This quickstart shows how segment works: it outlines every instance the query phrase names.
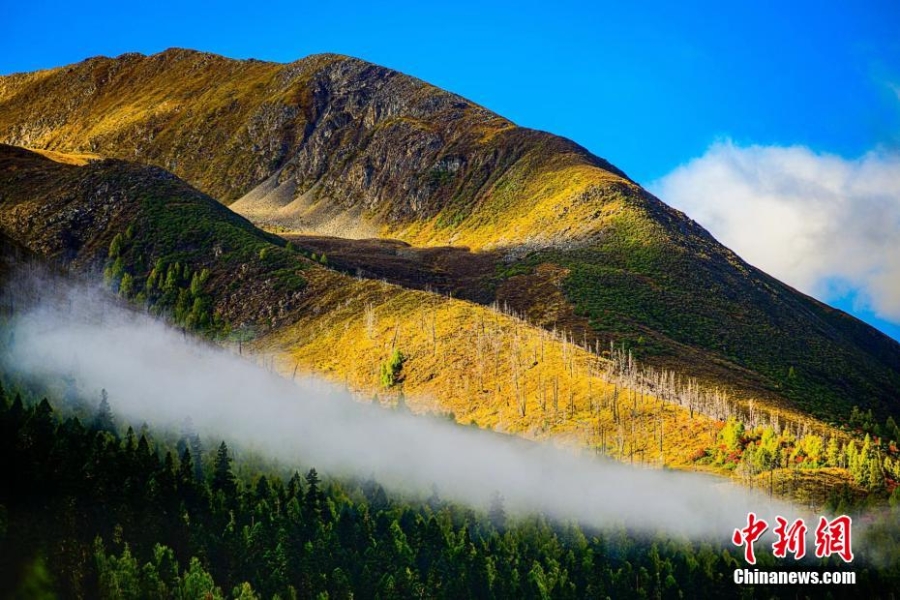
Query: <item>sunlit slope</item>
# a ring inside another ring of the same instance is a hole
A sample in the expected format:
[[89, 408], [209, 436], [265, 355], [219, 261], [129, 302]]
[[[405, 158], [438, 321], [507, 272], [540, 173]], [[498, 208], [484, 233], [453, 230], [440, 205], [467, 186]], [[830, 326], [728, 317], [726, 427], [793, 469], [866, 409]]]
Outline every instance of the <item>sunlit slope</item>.
[[[853, 406], [872, 410], [882, 418], [900, 415], [900, 344], [842, 311], [827, 306], [756, 269], [722, 246], [698, 225], [664, 204], [648, 201], [643, 204], [630, 201], [610, 219], [606, 234], [591, 246], [538, 250], [502, 270], [503, 278], [496, 295], [543, 325], [562, 327], [586, 336], [626, 343], [644, 362], [689, 373], [713, 384], [733, 386], [749, 396], [762, 396], [828, 420], [845, 421]], [[568, 310], [543, 316], [539, 313], [546, 288], [540, 267], [553, 264], [557, 275], [554, 286], [569, 304]]]
[[[319, 266], [301, 252], [283, 247], [284, 241], [261, 231], [164, 171], [114, 160], [93, 162], [81, 167], [55, 162], [25, 149], [0, 146], [0, 226], [5, 233], [37, 253], [99, 280], [100, 276], [124, 298], [148, 304], [186, 326], [215, 335], [235, 345], [257, 338], [249, 347], [278, 361], [285, 372], [317, 373], [348, 384], [368, 396], [379, 394], [393, 403], [402, 392], [414, 408], [456, 414], [461, 421], [537, 438], [558, 437], [580, 445], [597, 446], [610, 455], [653, 464], [683, 464], [710, 441], [699, 438], [696, 431], [707, 431], [715, 438], [714, 420], [670, 403], [663, 403], [620, 382], [610, 383], [607, 361], [537, 327], [487, 307], [434, 294], [347, 276]], [[187, 298], [210, 311], [206, 320], [191, 320], [178, 313]], [[385, 383], [384, 367], [396, 349], [403, 356], [392, 381]]]
[[655, 464], [686, 465], [690, 456], [711, 442], [698, 436], [698, 432], [717, 433], [712, 419], [698, 414], [691, 419], [686, 409], [608, 381], [607, 362], [568, 341], [490, 308], [421, 291], [406, 290], [385, 283], [347, 278], [328, 271], [309, 273], [310, 291], [299, 320], [251, 343], [252, 351], [274, 358], [280, 371], [288, 376], [318, 373], [349, 384], [364, 396], [393, 404], [402, 400], [415, 410], [452, 414], [456, 420], [537, 439], [554, 439], [592, 447], [622, 459]]
[[[458, 422], [591, 451], [642, 467], [705, 470], [814, 506], [834, 501], [836, 493], [856, 498], [881, 490], [900, 470], [894, 455], [885, 460], [884, 455], [842, 432], [806, 416], [758, 401], [740, 402], [715, 390], [702, 390], [693, 382], [639, 367], [626, 354], [615, 353], [610, 361], [568, 339], [488, 307], [376, 281], [342, 277], [326, 269], [307, 272], [309, 288], [297, 321], [269, 332], [248, 345], [260, 362], [291, 378], [319, 375], [349, 386], [363, 398], [405, 410], [442, 413]], [[857, 470], [849, 470], [845, 452], [827, 453], [825, 448], [837, 444], [836, 448], [855, 448], [878, 468], [878, 482], [868, 485]]]
[[[591, 344], [625, 343], [646, 364], [677, 370], [746, 398], [759, 397], [833, 421], [845, 421], [854, 405], [900, 418], [900, 345], [842, 312], [822, 305], [744, 263], [683, 214], [658, 201], [608, 163], [566, 139], [522, 128], [460, 97], [403, 74], [349, 57], [322, 54], [287, 64], [232, 60], [204, 53], [174, 49], [152, 56], [130, 54], [115, 58], [94, 58], [67, 67], [0, 78], [0, 141], [70, 153], [93, 153], [163, 166], [267, 229], [355, 237], [392, 236], [423, 248], [452, 244], [490, 253], [495, 264], [462, 282], [444, 286], [478, 302], [507, 304], [541, 327], [559, 329]], [[424, 280], [413, 273], [397, 282]], [[367, 272], [364, 262], [346, 272]], [[395, 280], [381, 268], [377, 276]]]
[[[570, 224], [577, 223], [581, 233], [595, 233], [602, 221], [585, 206], [607, 186], [625, 181], [615, 168], [566, 139], [514, 126], [507, 120], [460, 97], [400, 73], [348, 57], [322, 54], [284, 65], [257, 61], [239, 61], [176, 48], [150, 57], [130, 53], [115, 59], [93, 58], [68, 67], [0, 78], [0, 142], [67, 152], [89, 152], [160, 165], [227, 204], [257, 190], [235, 207], [260, 222], [313, 231], [326, 231], [337, 223], [350, 234], [346, 214], [354, 215], [358, 232], [403, 232], [410, 239], [439, 243], [500, 244], [543, 238], [557, 240], [574, 233]], [[573, 217], [566, 226], [555, 218], [568, 202]], [[496, 236], [495, 224], [505, 223], [506, 234]]]

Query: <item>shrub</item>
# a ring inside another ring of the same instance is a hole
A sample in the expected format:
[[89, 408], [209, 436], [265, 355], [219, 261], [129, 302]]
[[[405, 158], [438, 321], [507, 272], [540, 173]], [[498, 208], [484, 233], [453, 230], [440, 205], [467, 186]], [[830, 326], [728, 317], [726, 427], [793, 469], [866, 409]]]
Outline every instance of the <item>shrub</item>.
[[381, 365], [380, 374], [381, 385], [386, 388], [393, 387], [399, 380], [399, 376], [406, 358], [399, 349], [395, 349], [388, 360]]

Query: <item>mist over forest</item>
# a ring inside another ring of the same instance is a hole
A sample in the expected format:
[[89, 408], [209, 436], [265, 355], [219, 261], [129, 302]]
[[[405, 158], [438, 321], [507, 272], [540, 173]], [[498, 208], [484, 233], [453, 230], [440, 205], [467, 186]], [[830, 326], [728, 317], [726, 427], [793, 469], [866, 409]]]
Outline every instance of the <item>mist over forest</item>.
[[614, 524], [651, 533], [658, 530], [693, 536], [716, 536], [743, 522], [748, 511], [789, 517], [797, 511], [787, 504], [767, 498], [764, 493], [730, 485], [705, 475], [632, 468], [571, 449], [556, 448], [456, 424], [435, 416], [420, 416], [367, 403], [334, 385], [306, 374], [291, 382], [236, 354], [189, 337], [159, 320], [115, 302], [101, 290], [49, 281], [39, 284], [46, 299], [13, 319], [9, 364], [13, 371], [37, 379], [69, 377], [82, 397], [98, 399], [104, 389], [116, 414], [124, 423], [147, 423], [155, 429], [177, 431], [188, 417], [204, 439], [229, 439], [240, 447], [289, 465], [298, 458], [334, 476], [373, 477], [385, 485], [424, 494], [436, 486], [443, 496], [484, 508], [495, 494], [501, 494], [509, 510], [521, 515], [540, 511], [561, 520], [572, 519], [597, 527]]

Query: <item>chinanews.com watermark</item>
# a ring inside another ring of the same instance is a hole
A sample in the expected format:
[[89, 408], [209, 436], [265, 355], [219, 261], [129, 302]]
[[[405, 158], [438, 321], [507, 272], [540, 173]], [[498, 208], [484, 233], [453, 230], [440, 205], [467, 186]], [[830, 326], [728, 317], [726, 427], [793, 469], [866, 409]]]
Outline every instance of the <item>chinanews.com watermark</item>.
[[[856, 583], [855, 571], [765, 570], [744, 567], [734, 570], [734, 584], [741, 585], [851, 585]], [[812, 551], [817, 558], [839, 557], [846, 564], [853, 562], [852, 541], [852, 518], [843, 514], [830, 520], [824, 516], [820, 517], [814, 531], [814, 547]], [[803, 519], [797, 519], [791, 522], [781, 516], [777, 516], [772, 530], [775, 540], [771, 545], [772, 556], [783, 559], [791, 556], [797, 561], [807, 556], [807, 526]], [[744, 560], [751, 566], [756, 564], [755, 544], [769, 528], [769, 524], [752, 512], [748, 514], [746, 527], [735, 529], [732, 538], [733, 544], [744, 549]]]
[[784, 585], [852, 585], [856, 583], [856, 573], [852, 571], [833, 571], [829, 572], [807, 571], [761, 571], [757, 569], [752, 570], [745, 568], [734, 570], [734, 583], [741, 585], [769, 585], [773, 584]]

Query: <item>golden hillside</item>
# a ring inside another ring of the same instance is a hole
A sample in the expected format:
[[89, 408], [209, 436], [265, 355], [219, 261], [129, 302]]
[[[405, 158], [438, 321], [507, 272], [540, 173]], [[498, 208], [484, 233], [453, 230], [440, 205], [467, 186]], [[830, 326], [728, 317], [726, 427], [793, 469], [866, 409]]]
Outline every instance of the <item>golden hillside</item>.
[[[294, 235], [293, 242], [306, 249], [299, 233], [355, 238], [397, 238], [413, 246], [395, 249], [397, 260], [365, 255], [365, 245], [335, 257], [335, 265], [349, 273], [377, 277], [419, 289], [429, 285], [486, 304], [506, 304], [543, 328], [563, 330], [592, 347], [623, 343], [645, 364], [696, 378], [705, 386], [727, 388], [744, 399], [755, 398], [845, 424], [856, 405], [880, 418], [900, 417], [900, 345], [851, 317], [803, 295], [743, 262], [693, 221], [648, 194], [611, 165], [568, 140], [519, 127], [484, 108], [414, 78], [354, 58], [320, 54], [288, 64], [233, 59], [176, 48], [153, 56], [129, 54], [114, 58], [93, 58], [67, 67], [0, 78], [0, 141], [56, 152], [110, 156], [164, 167], [272, 232]], [[450, 245], [449, 256], [466, 259], [463, 268], [430, 261], [428, 250]], [[538, 268], [544, 264], [560, 275], [551, 284]]]
[[[759, 402], [739, 402], [723, 393], [699, 389], [694, 381], [680, 381], [675, 374], [642, 369], [630, 356], [613, 351], [606, 359], [563, 336], [533, 326], [498, 309], [376, 281], [356, 279], [319, 269], [305, 273], [309, 287], [298, 320], [269, 332], [243, 347], [287, 378], [321, 374], [356, 391], [362, 399], [408, 407], [416, 412], [447, 414], [458, 422], [533, 439], [587, 449], [637, 466], [700, 470], [731, 477], [751, 487], [770, 487], [773, 495], [786, 495], [810, 505], [824, 504], [836, 492], [859, 496], [867, 493], [866, 482], [853, 478], [844, 448], [860, 446], [849, 435], [808, 417]], [[890, 456], [883, 476], [893, 481], [900, 462]], [[836, 443], [838, 450], [834, 457], [825, 450]], [[771, 460], [760, 458], [762, 450], [773, 453]], [[863, 451], [875, 460], [874, 447]]]
[[[651, 196], [612, 166], [567, 139], [518, 127], [484, 108], [414, 78], [354, 58], [319, 54], [286, 65], [234, 59], [174, 48], [153, 56], [129, 54], [113, 59], [96, 57], [67, 67], [0, 78], [0, 141], [57, 152], [100, 154], [164, 167], [272, 232], [326, 234], [343, 238], [394, 237], [421, 248], [447, 246], [472, 251], [479, 270], [454, 281], [454, 268], [397, 278], [381, 269], [379, 277], [416, 287], [434, 283], [483, 303], [505, 303], [543, 327], [563, 329], [593, 346], [624, 342], [644, 363], [699, 378], [705, 385], [727, 387], [746, 398], [754, 397], [817, 415], [822, 420], [845, 422], [856, 404], [883, 417], [900, 414], [900, 345], [843, 313], [823, 305], [744, 263], [690, 219]], [[532, 292], [547, 287], [536, 267], [547, 264], [564, 274], [554, 285], [566, 305], [559, 311], [547, 311], [543, 294]], [[366, 257], [344, 262], [350, 273], [375, 272]]]
[[390, 235], [418, 243], [447, 243], [499, 247], [518, 243], [546, 244], [591, 236], [604, 226], [603, 214], [618, 209], [614, 196], [630, 189], [621, 172], [567, 140], [514, 126], [507, 120], [464, 99], [407, 76], [348, 57], [320, 54], [287, 65], [237, 60], [175, 48], [153, 56], [130, 54], [115, 59], [93, 58], [73, 66], [0, 78], [0, 142], [69, 153], [92, 153], [155, 164], [173, 172], [257, 222], [303, 232], [338, 233], [345, 237]]

